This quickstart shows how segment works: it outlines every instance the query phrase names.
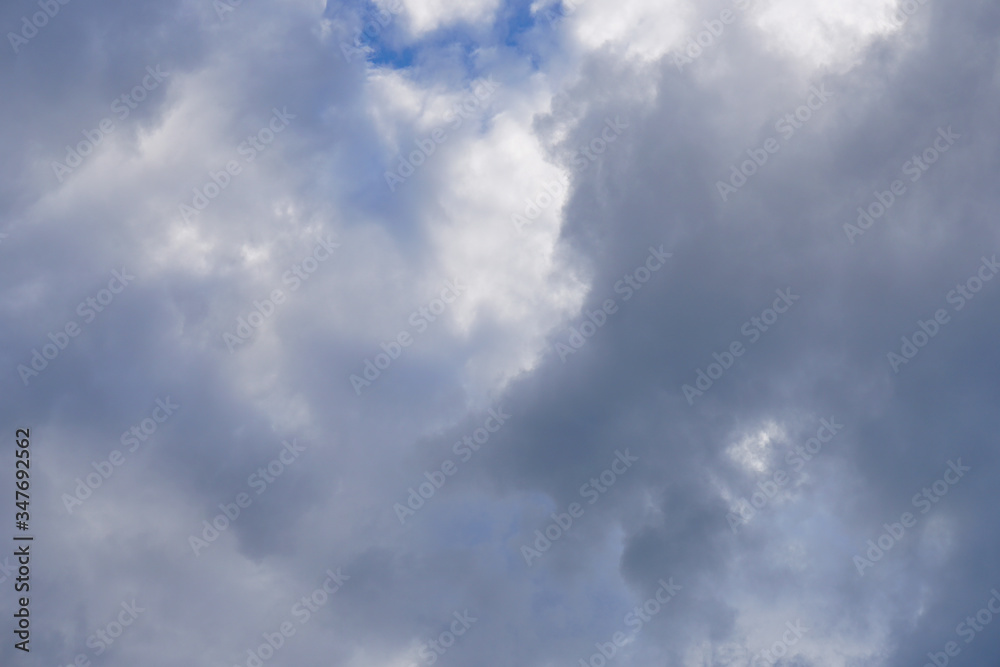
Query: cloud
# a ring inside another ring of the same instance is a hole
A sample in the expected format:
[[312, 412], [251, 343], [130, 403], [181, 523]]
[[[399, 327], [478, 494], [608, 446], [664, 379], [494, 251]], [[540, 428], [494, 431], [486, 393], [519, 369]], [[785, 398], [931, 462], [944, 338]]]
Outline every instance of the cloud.
[[[256, 4], [131, 6], [69, 3], [0, 67], [10, 99], [2, 172], [3, 386], [9, 423], [32, 430], [32, 523], [39, 547], [32, 561], [33, 650], [41, 662], [68, 665], [80, 655], [105, 665], [248, 664], [286, 620], [293, 625], [270, 664], [411, 665], [431, 662], [546, 665], [586, 660], [611, 640], [616, 664], [743, 665], [764, 652], [801, 665], [919, 664], [954, 640], [970, 665], [997, 653], [988, 624], [967, 643], [957, 628], [993, 594], [996, 532], [986, 520], [994, 455], [996, 287], [977, 273], [996, 253], [994, 8], [972, 3], [753, 3], [548, 3]], [[906, 511], [919, 518], [861, 577], [853, 561]], [[521, 552], [574, 504], [583, 509], [529, 568]], [[852, 243], [844, 231], [899, 178], [907, 187]], [[132, 452], [127, 437], [168, 396], [182, 407]], [[889, 360], [940, 308], [950, 320], [900, 367]], [[89, 641], [133, 601], [145, 610], [101, 654]], [[123, 269], [136, 277], [91, 319], [78, 309]], [[198, 556], [190, 546], [243, 492], [250, 499]], [[683, 588], [626, 641], [645, 603], [671, 578]], [[959, 457], [972, 469], [943, 495], [933, 485]], [[313, 595], [339, 567], [350, 578], [321, 604]], [[425, 503], [403, 523], [394, 507], [414, 490]], [[147, 94], [123, 119], [113, 105], [138, 86]], [[626, 474], [604, 475], [619, 450], [639, 459]], [[298, 462], [269, 468], [293, 440], [306, 448]], [[69, 174], [55, 173], [54, 162], [93, 143]], [[70, 514], [63, 499], [82, 483], [93, 492]], [[949, 126], [956, 137], [946, 153], [925, 153]], [[11, 7], [0, 18], [16, 31], [26, 7]], [[460, 637], [451, 628], [457, 613], [478, 619]], [[745, 499], [756, 513], [735, 529], [731, 521]], [[743, 168], [744, 183], [722, 198], [719, 187]], [[493, 409], [510, 417], [480, 442]], [[154, 86], [141, 83], [156, 66], [170, 73]], [[814, 452], [825, 424], [844, 425]], [[17, 368], [43, 365], [26, 387]], [[380, 6], [392, 19], [366, 33]], [[703, 385], [712, 383], [690, 402], [682, 387]], [[13, 495], [13, 474], [3, 474], [0, 492]], [[777, 315], [781, 293], [800, 297]], [[90, 141], [106, 117], [115, 128]], [[376, 376], [359, 392], [351, 377]]]

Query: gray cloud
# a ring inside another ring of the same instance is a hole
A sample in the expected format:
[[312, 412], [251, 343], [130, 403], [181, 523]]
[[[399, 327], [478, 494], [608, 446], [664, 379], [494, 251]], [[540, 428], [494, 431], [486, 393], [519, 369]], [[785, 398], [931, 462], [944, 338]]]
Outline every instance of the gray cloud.
[[[900, 31], [879, 35], [859, 26], [829, 28], [839, 57], [816, 65], [772, 19], [787, 3], [760, 3], [680, 72], [669, 55], [688, 38], [644, 42], [645, 27], [674, 16], [675, 6], [622, 5], [635, 43], [619, 38], [610, 3], [592, 0], [553, 24], [509, 3], [478, 22], [442, 7], [429, 31], [431, 4], [409, 0], [400, 16], [373, 40], [367, 63], [342, 57], [367, 9], [298, 2], [276, 8], [243, 3], [220, 20], [211, 5], [68, 4], [0, 69], [6, 88], [1, 231], [4, 413], [9, 428], [32, 429], [32, 655], [3, 644], [4, 664], [71, 664], [81, 653], [96, 665], [241, 664], [287, 620], [296, 629], [264, 664], [429, 664], [428, 649], [441, 664], [576, 664], [637, 624], [633, 612], [671, 578], [683, 588], [608, 660], [608, 664], [745, 665], [798, 622], [809, 629], [778, 665], [922, 665], [954, 640], [963, 664], [985, 664], [998, 648], [992, 624], [968, 630], [999, 584], [991, 556], [999, 538], [986, 521], [991, 480], [997, 288], [987, 280], [973, 297], [948, 298], [1000, 250], [995, 223], [996, 10], [978, 3], [924, 4]], [[166, 397], [181, 406], [70, 514], [64, 498]], [[449, 137], [395, 193], [383, 176], [417, 140], [444, 125]], [[51, 166], [109, 116], [116, 127], [62, 183]], [[917, 521], [861, 576], [853, 560], [906, 511]], [[898, 178], [907, 190], [852, 243], [843, 229]], [[197, 557], [188, 541], [242, 492], [252, 500]], [[574, 502], [584, 509], [530, 567], [520, 551]], [[359, 396], [349, 381], [402, 332], [414, 338]], [[121, 121], [110, 105], [157, 65], [171, 74]], [[520, 235], [510, 222], [560, 172], [570, 184]], [[232, 159], [242, 170], [187, 222], [178, 210]], [[941, 308], [950, 318], [896, 373], [888, 358]], [[421, 331], [409, 317], [456, 277], [469, 288]], [[223, 338], [277, 289], [285, 298], [233, 353]], [[780, 147], [724, 202], [716, 186], [771, 139]], [[453, 130], [444, 114], [491, 75], [498, 91]], [[296, 116], [252, 161], [238, 146], [267, 125], [275, 107]], [[258, 494], [250, 479], [293, 439], [307, 448]], [[341, 244], [297, 289], [284, 277], [326, 237]], [[950, 127], [959, 137], [917, 180], [904, 165]], [[745, 348], [691, 405], [683, 392], [736, 341]], [[824, 418], [844, 426], [801, 470], [791, 462]], [[91, 319], [80, 307], [124, 267], [136, 277]], [[133, 601], [143, 610], [99, 656], [91, 640]], [[339, 568], [350, 578], [307, 618], [293, 610]], [[918, 499], [958, 459], [972, 469], [927, 509]], [[833, 94], [790, 134], [775, 124], [806, 102], [813, 86]], [[778, 289], [801, 297], [755, 337], [742, 326], [774, 305]], [[670, 255], [639, 289], [615, 289], [659, 247]], [[751, 520], [734, 531], [727, 516], [756, 492], [771, 496]], [[611, 298], [616, 307], [577, 350], [570, 336]], [[464, 611], [477, 619], [444, 653], [430, 648]], [[728, 5], [692, 4], [677, 25], [696, 27]], [[609, 485], [599, 477], [626, 448], [639, 462]], [[424, 503], [402, 524], [394, 507], [423, 485]], [[485, 442], [474, 440], [493, 408], [511, 415]], [[34, 6], [25, 2], [1, 13], [11, 31]], [[35, 349], [46, 363], [26, 385], [17, 366], [30, 367]], [[596, 155], [609, 118], [627, 125]], [[808, 2], [800, 7], [811, 29], [829, 19]], [[4, 466], [0, 493], [13, 496], [12, 466]], [[778, 470], [789, 479], [768, 495]], [[70, 322], [81, 330], [60, 344]], [[607, 488], [587, 496], [593, 479]]]

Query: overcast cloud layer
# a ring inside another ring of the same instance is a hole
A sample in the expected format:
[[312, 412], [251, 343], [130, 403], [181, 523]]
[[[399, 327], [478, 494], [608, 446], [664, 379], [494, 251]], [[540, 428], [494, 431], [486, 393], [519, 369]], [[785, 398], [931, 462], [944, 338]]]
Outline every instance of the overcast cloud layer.
[[572, 0], [181, 1], [17, 0], [2, 7], [0, 196], [0, 381], [5, 442], [0, 487], [5, 541], [14, 536], [14, 429], [31, 428], [31, 653], [15, 650], [14, 547], [2, 549], [2, 665], [451, 667], [663, 666], [680, 667], [995, 665], [1000, 648], [1000, 530], [993, 518], [997, 470], [1000, 211], [1000, 5], [976, 0]]

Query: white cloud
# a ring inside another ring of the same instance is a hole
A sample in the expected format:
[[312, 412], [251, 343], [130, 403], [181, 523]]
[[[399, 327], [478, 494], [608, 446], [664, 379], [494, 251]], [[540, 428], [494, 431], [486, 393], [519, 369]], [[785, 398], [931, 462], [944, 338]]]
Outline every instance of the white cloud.
[[409, 26], [414, 36], [418, 37], [428, 32], [460, 22], [476, 24], [489, 23], [500, 4], [500, 0], [378, 0], [379, 6], [387, 10], [401, 1], [405, 8], [405, 13], [409, 20]]

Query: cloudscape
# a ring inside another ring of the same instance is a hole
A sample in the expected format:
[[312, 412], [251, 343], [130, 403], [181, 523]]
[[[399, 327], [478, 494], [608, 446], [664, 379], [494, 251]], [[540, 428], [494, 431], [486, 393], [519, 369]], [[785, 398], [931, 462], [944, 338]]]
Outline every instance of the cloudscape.
[[1000, 532], [994, 519], [999, 417], [1000, 195], [1000, 5], [976, 0], [282, 0], [164, 0], [14, 0], [0, 9], [3, 149], [0, 159], [0, 248], [3, 424], [0, 664], [55, 667], [427, 667], [764, 667], [990, 666], [1000, 652]]

